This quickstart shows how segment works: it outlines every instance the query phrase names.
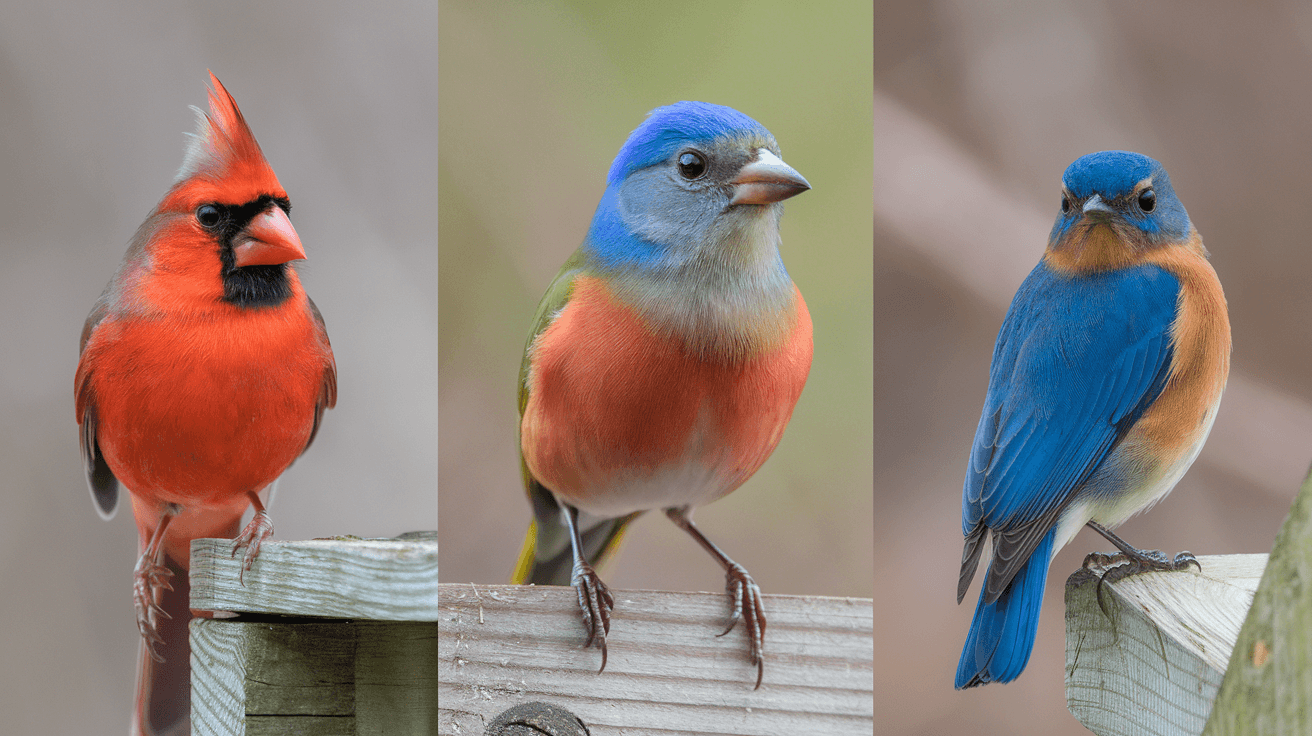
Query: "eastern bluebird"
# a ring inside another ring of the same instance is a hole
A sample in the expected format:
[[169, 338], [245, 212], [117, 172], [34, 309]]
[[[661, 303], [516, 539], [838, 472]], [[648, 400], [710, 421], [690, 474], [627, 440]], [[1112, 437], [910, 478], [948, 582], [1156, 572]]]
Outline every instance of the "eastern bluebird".
[[957, 688], [1014, 680], [1026, 666], [1034, 642], [1048, 567], [1054, 554], [1086, 524], [1115, 544], [1129, 561], [1122, 570], [1179, 569], [1196, 561], [1186, 552], [1171, 560], [1158, 552], [1137, 550], [1107, 531], [1165, 496], [1194, 462], [1210, 430], [1227, 380], [1231, 343], [1225, 296], [1202, 243], [1160, 162], [1134, 152], [1106, 151], [1079, 157], [1064, 173], [1061, 206], [1044, 256], [1017, 291], [999, 333], [992, 360], [988, 390], [964, 480], [962, 518], [965, 539], [957, 597], [960, 604], [975, 573], [987, 531], [994, 550], [954, 681]]
[[742, 618], [749, 632], [751, 660], [761, 682], [764, 617], [759, 588], [748, 572], [713, 545], [692, 523], [691, 510], [738, 489], [765, 461], [779, 441], [806, 380], [812, 356], [812, 326], [807, 308], [779, 253], [782, 201], [810, 188], [806, 180], [782, 160], [775, 138], [756, 121], [729, 107], [697, 102], [681, 102], [656, 109], [629, 137], [610, 167], [607, 185], [583, 243], [567, 261], [539, 304], [519, 375], [521, 468], [535, 515], [513, 580], [576, 587], [590, 645], [600, 646], [604, 671], [612, 595], [589, 563], [611, 554], [628, 523], [645, 510], [661, 508], [724, 566], [734, 606], [728, 631]]

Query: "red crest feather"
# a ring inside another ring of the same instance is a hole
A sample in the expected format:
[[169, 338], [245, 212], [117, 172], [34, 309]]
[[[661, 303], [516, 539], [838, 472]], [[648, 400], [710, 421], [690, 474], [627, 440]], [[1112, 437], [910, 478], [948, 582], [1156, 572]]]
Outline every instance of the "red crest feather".
[[177, 182], [198, 178], [216, 182], [224, 182], [230, 187], [239, 182], [248, 184], [258, 190], [270, 193], [282, 192], [276, 176], [264, 156], [235, 101], [218, 79], [210, 72], [209, 114], [193, 107], [198, 116], [196, 133], [189, 134], [190, 140], [184, 160], [176, 178]]

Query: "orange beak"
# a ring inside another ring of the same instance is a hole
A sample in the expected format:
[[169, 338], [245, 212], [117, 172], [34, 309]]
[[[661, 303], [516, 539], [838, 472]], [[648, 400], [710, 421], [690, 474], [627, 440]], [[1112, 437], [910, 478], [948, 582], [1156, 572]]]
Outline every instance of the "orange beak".
[[306, 257], [302, 244], [287, 215], [281, 208], [276, 206], [257, 216], [240, 232], [235, 236], [233, 248], [236, 267], [260, 265], [277, 265]]

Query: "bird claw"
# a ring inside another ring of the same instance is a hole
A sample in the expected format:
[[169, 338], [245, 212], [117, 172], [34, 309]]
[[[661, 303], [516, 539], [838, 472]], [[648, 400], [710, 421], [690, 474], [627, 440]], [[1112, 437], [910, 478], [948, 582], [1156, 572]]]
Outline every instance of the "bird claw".
[[759, 689], [763, 676], [763, 644], [766, 625], [761, 592], [759, 587], [747, 571], [740, 564], [734, 563], [727, 570], [727, 591], [733, 598], [733, 606], [728, 627], [718, 637], [726, 635], [742, 620], [747, 628], [750, 641], [750, 661], [758, 667], [758, 676], [754, 689]]
[[1083, 561], [1082, 567], [1087, 570], [1095, 566], [1108, 567], [1119, 558], [1126, 559], [1124, 555], [1118, 553], [1114, 554], [1110, 554], [1095, 552], [1087, 554]]
[[239, 549], [246, 548], [239, 574], [239, 583], [244, 586], [244, 572], [250, 570], [260, 550], [261, 543], [272, 535], [274, 531], [274, 527], [270, 518], [266, 512], [259, 510], [254, 515], [252, 519], [243, 530], [233, 541], [231, 557], [235, 557]]
[[1191, 552], [1183, 551], [1172, 558], [1159, 550], [1137, 550], [1137, 554], [1118, 553], [1109, 555], [1102, 553], [1091, 553], [1084, 559], [1083, 568], [1088, 569], [1093, 565], [1103, 567], [1104, 571], [1098, 580], [1097, 597], [1100, 608], [1110, 618], [1103, 596], [1103, 585], [1118, 582], [1132, 576], [1147, 572], [1176, 572], [1186, 570], [1191, 564], [1201, 573], [1201, 566], [1197, 559]]
[[588, 633], [588, 637], [584, 645], [585, 649], [596, 643], [602, 653], [602, 662], [598, 674], [604, 671], [607, 661], [606, 636], [609, 632], [610, 612], [614, 607], [614, 598], [608, 588], [591, 567], [585, 564], [575, 566], [570, 582], [577, 592], [579, 605]]
[[173, 618], [155, 601], [161, 590], [174, 590], [169, 580], [174, 574], [168, 567], [156, 562], [148, 552], [140, 558], [134, 571], [133, 594], [137, 626], [146, 646], [149, 655], [155, 662], [164, 662], [163, 657], [158, 653], [156, 646], [165, 642], [158, 632], [156, 623], [160, 615], [167, 619]]

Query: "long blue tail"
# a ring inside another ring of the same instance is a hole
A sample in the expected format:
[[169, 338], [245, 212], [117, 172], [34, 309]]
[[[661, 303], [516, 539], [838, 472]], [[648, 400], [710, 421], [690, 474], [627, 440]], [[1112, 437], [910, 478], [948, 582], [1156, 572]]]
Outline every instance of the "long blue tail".
[[983, 599], [983, 588], [956, 673], [955, 688], [961, 689], [993, 682], [1008, 682], [1016, 678], [1025, 668], [1034, 644], [1056, 529], [1052, 529], [1043, 539], [997, 601], [986, 605]]

